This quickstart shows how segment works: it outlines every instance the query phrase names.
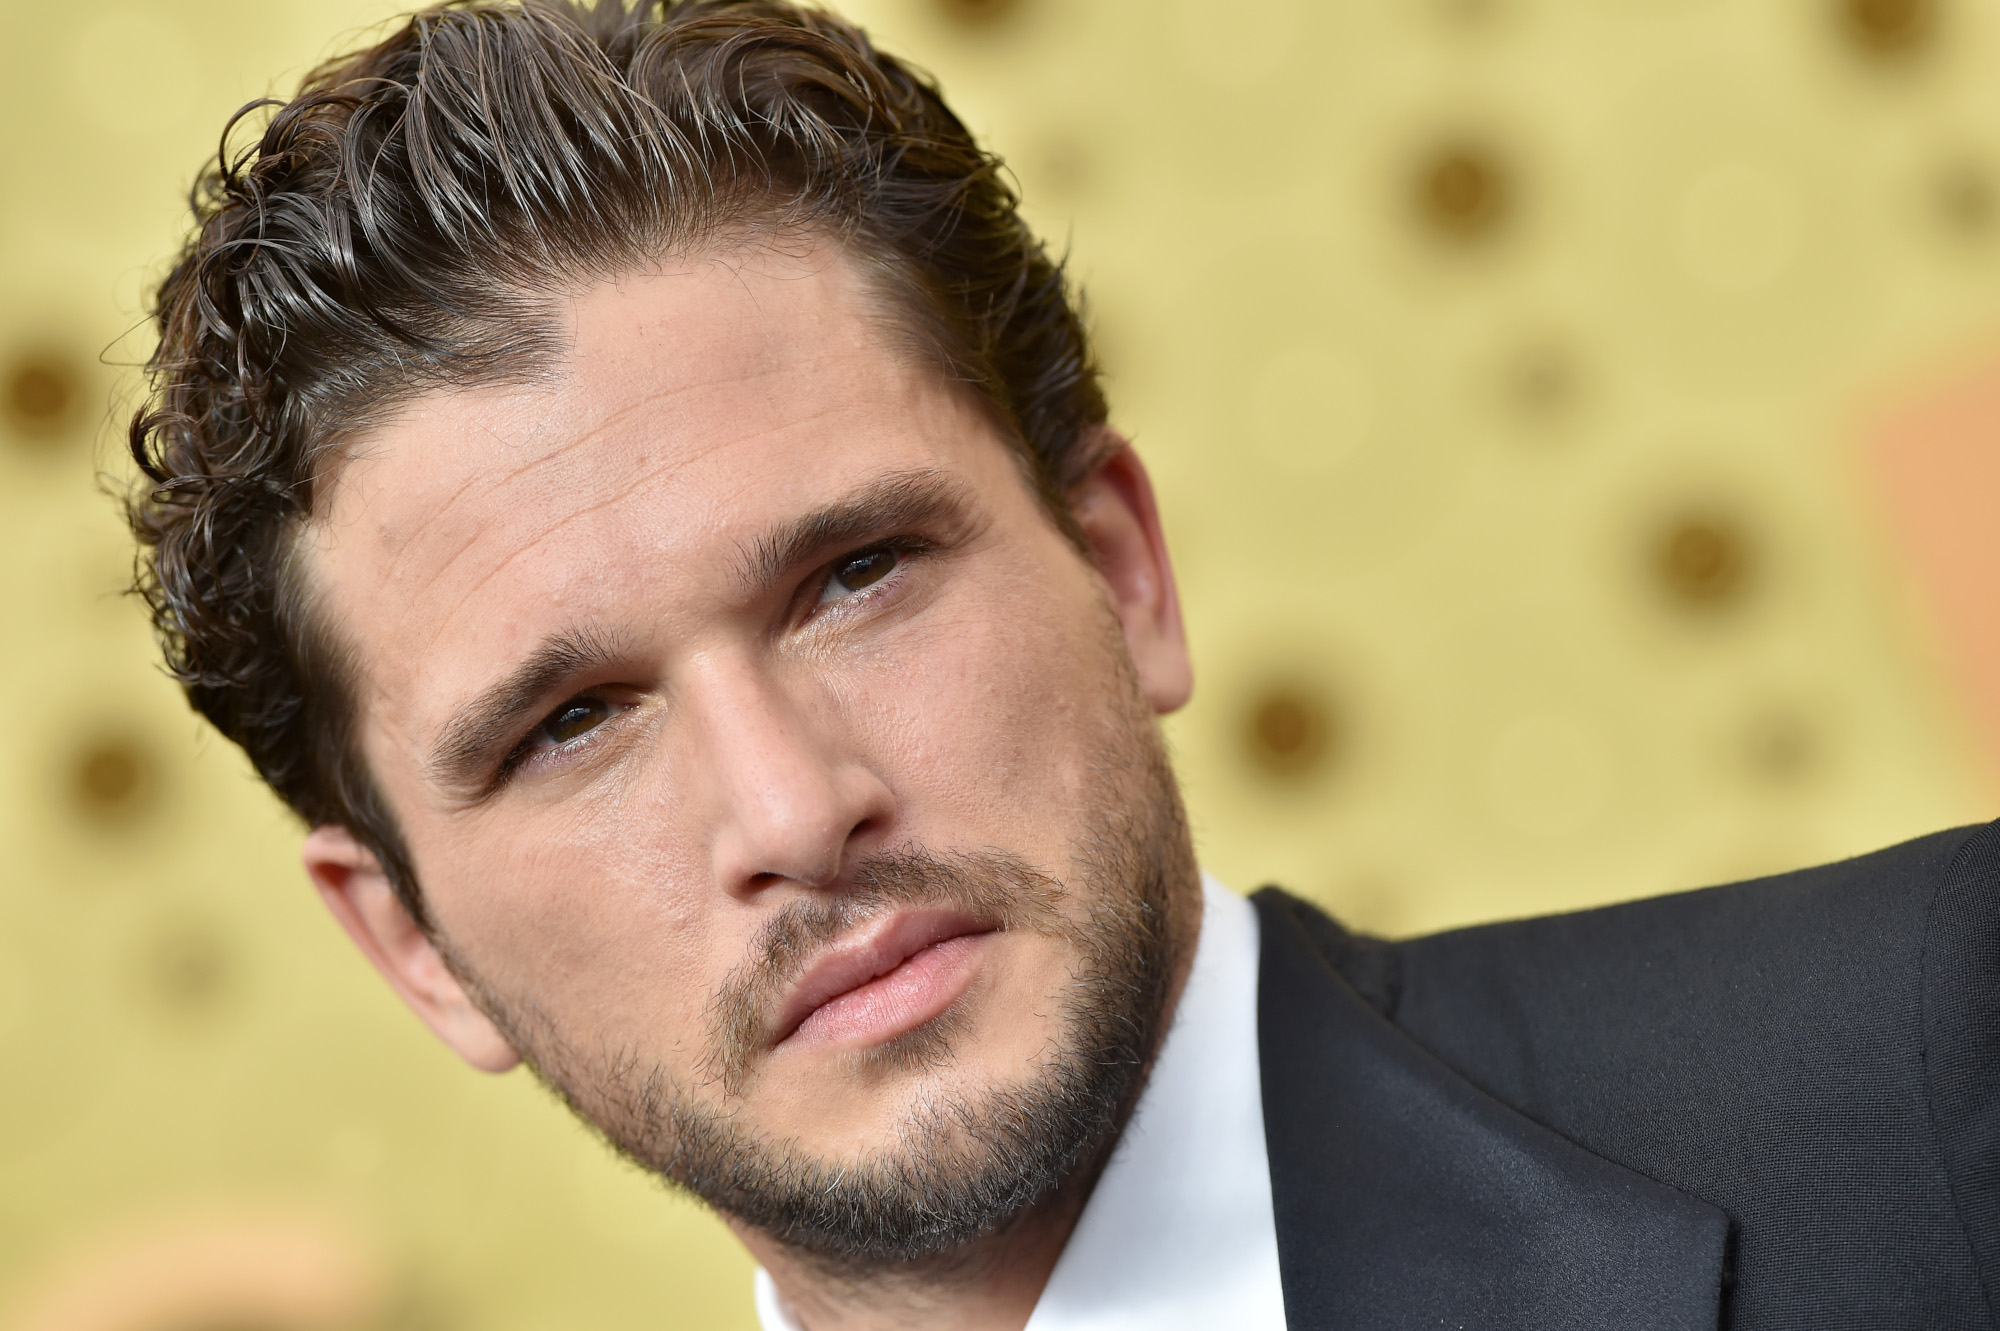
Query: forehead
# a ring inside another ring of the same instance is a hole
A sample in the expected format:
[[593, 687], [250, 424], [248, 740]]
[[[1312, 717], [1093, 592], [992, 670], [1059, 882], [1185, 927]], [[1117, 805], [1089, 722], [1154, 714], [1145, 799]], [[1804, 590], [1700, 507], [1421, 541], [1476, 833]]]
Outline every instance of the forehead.
[[[590, 289], [569, 307], [570, 347], [551, 373], [531, 384], [432, 394], [354, 445], [305, 536], [308, 575], [320, 600], [360, 651], [364, 677], [387, 687], [398, 657], [502, 656], [529, 649], [555, 616], [598, 618], [714, 583], [716, 554], [754, 540], [772, 521], [810, 508], [872, 474], [928, 467], [961, 471], [982, 490], [997, 483], [1024, 492], [999, 437], [967, 395], [895, 348], [884, 313], [843, 258], [821, 249], [796, 256], [762, 251], [675, 264]], [[424, 671], [456, 669], [450, 661], [424, 660]]]

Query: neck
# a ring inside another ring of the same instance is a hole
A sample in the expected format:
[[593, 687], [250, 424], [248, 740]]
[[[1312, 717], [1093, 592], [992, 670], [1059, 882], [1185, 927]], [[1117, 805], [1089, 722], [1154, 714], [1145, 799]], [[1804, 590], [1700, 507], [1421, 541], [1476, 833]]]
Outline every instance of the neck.
[[[1152, 1069], [1149, 1062], [1113, 1133], [1088, 1166], [1078, 1170], [1052, 1194], [991, 1235], [933, 1261], [859, 1277], [835, 1271], [725, 1216], [732, 1229], [768, 1274], [804, 1331], [889, 1331], [950, 1326], [961, 1331], [1022, 1331], [1030, 1318]], [[1198, 895], [1178, 928], [1169, 989], [1158, 1025], [1163, 1042], [1190, 973], [1200, 926], [1201, 903]]]

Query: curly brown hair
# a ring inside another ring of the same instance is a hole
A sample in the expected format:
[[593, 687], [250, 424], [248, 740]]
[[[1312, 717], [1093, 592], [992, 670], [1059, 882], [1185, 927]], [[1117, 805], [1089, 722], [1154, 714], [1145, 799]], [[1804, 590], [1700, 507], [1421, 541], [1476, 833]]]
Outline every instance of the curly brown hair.
[[[547, 364], [560, 342], [555, 309], [561, 296], [669, 253], [691, 253], [744, 233], [827, 236], [858, 261], [890, 301], [909, 344], [975, 393], [1012, 443], [1053, 516], [1068, 526], [1064, 498], [1089, 466], [1085, 442], [1107, 414], [1076, 300], [1058, 263], [1025, 225], [999, 160], [979, 147], [927, 77], [875, 49], [861, 32], [826, 12], [771, 0], [529, 0], [504, 4], [472, 0], [419, 11], [378, 44], [322, 64], [289, 102], [256, 102], [237, 114], [192, 195], [196, 229], [157, 293], [150, 397], [131, 425], [128, 444], [144, 478], [126, 506], [141, 547], [137, 578], [171, 669], [195, 707], [247, 753], [264, 780], [309, 824], [344, 824], [371, 848], [417, 920], [426, 920], [407, 848], [356, 744], [353, 654], [316, 614], [293, 553], [347, 441], [417, 395], [449, 386], [518, 381]], [[267, 116], [253, 142], [231, 147], [253, 116]]]

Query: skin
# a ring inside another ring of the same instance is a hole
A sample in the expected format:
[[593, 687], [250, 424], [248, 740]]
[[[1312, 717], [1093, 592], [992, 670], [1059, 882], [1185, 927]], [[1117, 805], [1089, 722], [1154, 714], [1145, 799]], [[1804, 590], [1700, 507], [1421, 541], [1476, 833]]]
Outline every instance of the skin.
[[[1092, 779], [1092, 738], [1128, 669], [1147, 708], [1164, 714], [1185, 702], [1192, 684], [1176, 594], [1149, 480], [1135, 453], [1113, 434], [1096, 439], [1102, 461], [1071, 497], [1087, 555], [1051, 522], [996, 428], [967, 392], [900, 352], [848, 262], [824, 247], [788, 254], [758, 248], [659, 267], [584, 291], [569, 304], [570, 354], [532, 384], [430, 395], [356, 444], [302, 537], [312, 594], [357, 658], [361, 746], [405, 832], [437, 939], [400, 907], [374, 858], [341, 826], [311, 831], [303, 860], [322, 897], [361, 949], [422, 1020], [474, 1068], [505, 1072], [521, 1054], [451, 967], [591, 1060], [653, 1059], [773, 1138], [793, 1138], [828, 1157], [887, 1149], [914, 1096], [960, 1096], [1022, 1081], [1048, 1046], [1072, 959], [1055, 936], [1031, 931], [983, 933], [958, 946], [947, 981], [918, 995], [950, 1006], [952, 1057], [888, 1070], [865, 1057], [881, 1038], [866, 1021], [768, 1047], [732, 1092], [703, 1063], [706, 1005], [785, 902], [839, 892], [858, 858], [895, 847], [1008, 851], [1059, 880], [1071, 874]], [[1088, 1193], [1083, 1176], [935, 1280], [840, 1280], [739, 1224], [738, 1233], [809, 1327], [1023, 1326]], [[505, 780], [463, 755], [467, 709], [565, 634], [600, 650], [544, 680], [517, 730], [496, 729], [501, 749], [582, 694], [597, 723], [564, 745], [538, 740]], [[949, 516], [782, 550], [771, 548], [801, 517], [853, 499], [917, 490], [950, 496]], [[857, 591], [828, 573], [857, 548], [914, 535], [931, 548], [898, 550], [891, 572]]]

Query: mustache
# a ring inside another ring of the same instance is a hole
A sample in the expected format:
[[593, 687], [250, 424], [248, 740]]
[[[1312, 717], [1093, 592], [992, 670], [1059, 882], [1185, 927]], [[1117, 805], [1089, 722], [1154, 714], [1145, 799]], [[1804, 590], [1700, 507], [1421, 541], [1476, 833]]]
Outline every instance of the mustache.
[[749, 948], [749, 958], [725, 976], [708, 1008], [708, 1046], [704, 1070], [730, 1094], [741, 1093], [763, 1052], [785, 994], [820, 951], [863, 922], [900, 907], [948, 907], [994, 922], [1000, 930], [1067, 936], [1074, 932], [1059, 910], [1067, 891], [1060, 882], [1013, 854], [998, 850], [939, 853], [917, 847], [880, 852], [859, 862], [843, 888], [788, 903], [759, 932]]

